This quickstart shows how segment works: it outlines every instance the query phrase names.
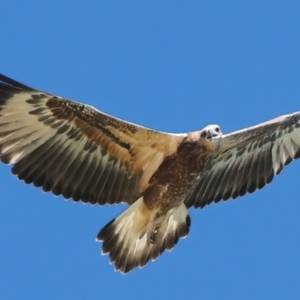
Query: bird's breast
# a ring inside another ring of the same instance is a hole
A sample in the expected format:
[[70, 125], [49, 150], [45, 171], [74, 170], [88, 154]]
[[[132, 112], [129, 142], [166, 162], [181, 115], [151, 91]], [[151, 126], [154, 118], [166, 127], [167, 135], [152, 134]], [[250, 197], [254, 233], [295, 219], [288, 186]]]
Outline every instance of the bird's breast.
[[198, 151], [190, 147], [189, 151], [183, 151], [187, 150], [182, 148], [175, 154], [165, 158], [160, 166], [150, 179], [148, 188], [143, 192], [145, 204], [150, 208], [157, 208], [159, 207], [163, 210], [168, 210], [175, 206], [176, 206], [183, 202], [193, 188], [196, 180], [204, 169], [211, 154], [205, 153], [204, 149], [198, 149]]

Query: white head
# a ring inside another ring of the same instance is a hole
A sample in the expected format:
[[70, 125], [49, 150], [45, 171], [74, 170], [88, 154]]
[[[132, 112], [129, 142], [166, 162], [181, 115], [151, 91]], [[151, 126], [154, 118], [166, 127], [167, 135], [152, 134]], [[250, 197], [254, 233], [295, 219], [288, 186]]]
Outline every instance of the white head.
[[210, 141], [218, 140], [218, 139], [222, 137], [222, 133], [220, 127], [220, 126], [213, 124], [214, 125], [209, 125], [203, 128], [203, 129], [200, 136], [201, 138], [205, 138]]

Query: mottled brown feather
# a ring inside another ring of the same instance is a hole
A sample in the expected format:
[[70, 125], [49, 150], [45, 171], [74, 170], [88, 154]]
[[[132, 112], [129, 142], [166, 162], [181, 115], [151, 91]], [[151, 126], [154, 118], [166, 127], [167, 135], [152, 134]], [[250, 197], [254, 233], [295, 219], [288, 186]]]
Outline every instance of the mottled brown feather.
[[147, 188], [149, 179], [159, 166], [165, 157], [174, 154], [185, 135], [173, 135], [152, 130], [114, 118], [97, 110], [92, 107], [35, 90], [0, 74], [0, 130], [0, 153], [1, 161], [7, 164], [13, 163], [12, 172], [27, 183], [33, 183], [37, 186], [43, 187], [44, 191], [51, 191], [57, 195], [61, 194], [66, 198], [72, 198], [76, 201], [104, 204], [125, 202], [131, 203], [137, 199], [142, 191]]

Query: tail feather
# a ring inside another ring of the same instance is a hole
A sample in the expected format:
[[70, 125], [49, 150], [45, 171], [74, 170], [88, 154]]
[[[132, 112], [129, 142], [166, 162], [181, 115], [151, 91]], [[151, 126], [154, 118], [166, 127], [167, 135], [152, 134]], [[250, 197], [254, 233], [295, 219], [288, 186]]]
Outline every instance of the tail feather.
[[129, 272], [136, 266], [143, 267], [150, 259], [153, 261], [165, 250], [172, 250], [180, 238], [186, 237], [189, 231], [190, 224], [190, 218], [185, 204], [181, 204], [173, 213], [170, 217], [165, 219], [157, 230], [157, 237], [151, 242], [149, 242], [149, 237], [151, 233], [149, 230], [149, 224], [152, 224], [155, 213], [147, 209], [143, 202], [143, 197], [134, 202], [131, 206], [101, 229], [97, 236], [97, 241], [103, 241], [102, 250], [102, 254], [109, 254], [110, 262], [115, 264], [115, 269], [120, 271], [125, 274]]

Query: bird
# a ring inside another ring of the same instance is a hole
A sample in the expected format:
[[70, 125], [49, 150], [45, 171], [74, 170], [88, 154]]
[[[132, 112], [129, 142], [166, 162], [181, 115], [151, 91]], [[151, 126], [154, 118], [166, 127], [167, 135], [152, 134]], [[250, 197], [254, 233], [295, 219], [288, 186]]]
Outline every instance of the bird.
[[166, 250], [171, 251], [179, 240], [187, 236], [191, 225], [189, 211], [191, 207], [202, 208], [213, 202], [217, 203], [221, 200], [234, 199], [262, 188], [271, 182], [274, 176], [280, 173], [284, 166], [300, 156], [300, 112], [284, 115], [254, 126], [223, 135], [219, 125], [209, 125], [200, 130], [186, 133], [173, 134], [154, 130], [122, 120], [104, 113], [90, 106], [34, 89], [4, 75], [0, 74], [0, 159], [5, 164], [12, 164], [12, 173], [27, 184], [31, 184], [57, 196], [61, 195], [66, 199], [100, 205], [126, 203], [128, 207], [99, 231], [96, 240], [102, 242], [102, 254], [107, 254], [116, 271], [126, 274], [136, 267], [144, 267], [150, 260], [154, 261]]

